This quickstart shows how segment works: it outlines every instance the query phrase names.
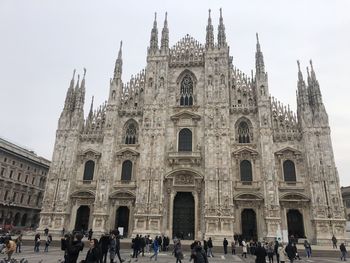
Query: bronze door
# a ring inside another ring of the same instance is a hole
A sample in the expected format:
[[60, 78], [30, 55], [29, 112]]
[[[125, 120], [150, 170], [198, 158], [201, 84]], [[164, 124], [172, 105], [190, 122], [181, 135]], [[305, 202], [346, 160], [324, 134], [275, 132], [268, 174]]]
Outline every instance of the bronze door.
[[194, 231], [195, 227], [194, 225], [195, 221], [194, 200], [193, 196], [191, 192], [178, 192], [174, 198], [173, 221], [173, 238], [176, 237], [183, 239], [192, 240], [194, 239]]
[[254, 210], [252, 209], [244, 209], [242, 212], [241, 216], [242, 232], [242, 238], [246, 240], [252, 240], [250, 239], [257, 240], [257, 231], [256, 214]]
[[304, 238], [305, 236], [304, 230], [303, 217], [301, 213], [297, 210], [292, 209], [287, 212], [288, 236], [289, 234], [289, 236], [293, 235], [296, 238]]

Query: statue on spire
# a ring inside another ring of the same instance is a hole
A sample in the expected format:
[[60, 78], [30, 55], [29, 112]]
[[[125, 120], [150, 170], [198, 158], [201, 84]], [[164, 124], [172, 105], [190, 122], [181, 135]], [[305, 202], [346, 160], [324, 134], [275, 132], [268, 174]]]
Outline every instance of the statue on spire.
[[161, 49], [164, 51], [168, 50], [169, 46], [169, 32], [167, 18], [167, 11], [165, 14], [164, 26], [162, 31], [161, 44]]
[[220, 16], [218, 30], [218, 44], [219, 48], [222, 47], [226, 47], [227, 45], [226, 40], [225, 27], [223, 23], [222, 10], [222, 8], [220, 8]]
[[256, 60], [256, 72], [259, 76], [259, 74], [264, 74], [265, 72], [264, 60], [262, 51], [261, 50], [259, 39], [258, 33], [256, 33], [257, 44], [256, 45], [256, 56], [255, 54]]
[[118, 53], [118, 57], [115, 64], [114, 75], [114, 79], [121, 79], [122, 71], [122, 63], [123, 65], [122, 58], [122, 41], [120, 41], [120, 47]]
[[157, 20], [157, 13], [155, 13], [155, 16], [153, 26], [151, 33], [150, 44], [150, 51], [155, 52], [158, 50], [158, 37]]
[[214, 31], [211, 18], [211, 11], [209, 8], [209, 12], [208, 23], [206, 29], [206, 47], [207, 49], [215, 47], [214, 46]]

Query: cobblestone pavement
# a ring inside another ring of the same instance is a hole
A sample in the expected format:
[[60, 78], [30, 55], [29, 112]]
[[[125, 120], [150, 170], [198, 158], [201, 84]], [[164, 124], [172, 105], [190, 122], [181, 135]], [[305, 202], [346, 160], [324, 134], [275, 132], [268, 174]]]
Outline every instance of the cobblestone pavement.
[[[36, 263], [40, 262], [45, 263], [57, 263], [61, 259], [63, 259], [63, 252], [57, 247], [51, 247], [48, 253], [43, 252], [43, 247], [39, 253], [33, 253], [33, 247], [28, 246], [24, 246], [21, 253], [14, 254], [14, 258], [18, 259], [25, 258], [27, 259], [29, 263]], [[255, 257], [248, 255], [247, 259], [243, 259], [239, 256], [227, 255], [225, 256], [218, 254], [213, 258], [209, 258], [209, 263], [234, 263], [238, 262], [247, 263], [255, 263]], [[151, 262], [149, 258], [149, 254], [145, 253], [145, 257], [139, 256], [138, 260], [134, 259], [130, 257], [131, 250], [123, 249], [121, 251], [121, 255], [123, 259], [126, 259], [125, 263], [142, 263]], [[340, 258], [331, 258], [324, 257], [320, 258], [303, 259], [295, 261], [295, 263], [327, 263], [340, 262]], [[158, 256], [158, 263], [175, 263], [175, 258], [171, 254], [171, 252], [161, 252]], [[80, 255], [78, 262], [84, 259], [88, 249], [84, 248]], [[185, 259], [181, 262], [187, 263], [189, 258], [189, 252], [184, 252]], [[1, 260], [5, 255], [0, 255]], [[109, 258], [106, 262], [109, 263]], [[116, 262], [120, 263], [119, 261]]]

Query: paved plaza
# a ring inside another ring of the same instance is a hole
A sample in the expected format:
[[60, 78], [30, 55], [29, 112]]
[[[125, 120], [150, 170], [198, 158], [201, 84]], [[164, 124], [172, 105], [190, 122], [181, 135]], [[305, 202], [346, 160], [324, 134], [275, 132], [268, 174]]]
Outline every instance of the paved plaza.
[[[49, 253], [44, 253], [42, 249], [39, 253], [33, 253], [33, 247], [29, 246], [24, 246], [22, 249], [22, 253], [18, 254], [14, 254], [14, 258], [18, 259], [25, 258], [27, 259], [29, 263], [36, 263], [40, 262], [45, 263], [56, 263], [63, 259], [63, 252], [57, 247], [51, 247]], [[242, 262], [253, 263], [255, 262], [255, 257], [248, 255], [247, 259], [243, 259], [239, 256], [234, 256], [229, 254], [225, 256], [222, 254], [217, 253], [214, 258], [209, 258], [210, 263]], [[121, 253], [122, 258], [126, 259], [125, 263], [131, 263], [138, 262], [136, 263], [150, 262], [149, 256], [146, 252], [144, 257], [140, 256], [137, 260], [130, 257], [131, 250], [123, 249], [122, 248]], [[295, 263], [313, 262], [318, 263], [340, 262], [340, 258], [331, 258], [325, 257], [319, 258], [315, 257], [310, 259], [303, 258], [300, 260], [295, 261]], [[158, 263], [175, 263], [175, 259], [171, 252], [161, 252], [158, 256]], [[89, 248], [84, 248], [83, 252], [80, 255], [78, 262], [84, 259], [87, 252]], [[183, 263], [188, 262], [189, 258], [189, 252], [185, 251]], [[4, 258], [4, 255], [1, 255], [0, 258]], [[109, 263], [109, 260], [106, 262]]]

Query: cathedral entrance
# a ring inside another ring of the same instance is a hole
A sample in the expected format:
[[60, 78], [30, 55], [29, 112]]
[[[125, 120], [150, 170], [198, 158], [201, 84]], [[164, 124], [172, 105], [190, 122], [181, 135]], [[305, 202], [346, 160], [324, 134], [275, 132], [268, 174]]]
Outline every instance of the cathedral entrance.
[[303, 238], [305, 237], [304, 228], [303, 217], [299, 210], [294, 209], [290, 209], [287, 213], [288, 234], [288, 236], [294, 235], [293, 236], [296, 238]]
[[82, 230], [87, 231], [89, 226], [90, 209], [89, 206], [83, 205], [78, 208], [77, 213], [76, 219], [75, 228], [76, 231], [80, 231]]
[[115, 229], [118, 229], [118, 227], [123, 227], [123, 235], [125, 238], [128, 234], [129, 218], [129, 214], [130, 212], [127, 206], [122, 206], [118, 208], [116, 212]]
[[256, 214], [254, 210], [252, 209], [244, 209], [241, 214], [242, 234], [242, 238], [246, 240], [249, 240], [254, 239], [252, 240], [257, 240], [257, 229]]
[[174, 199], [173, 220], [173, 239], [175, 236], [182, 239], [192, 240], [194, 239], [195, 221], [195, 207], [194, 198], [191, 192], [177, 192], [177, 193]]

